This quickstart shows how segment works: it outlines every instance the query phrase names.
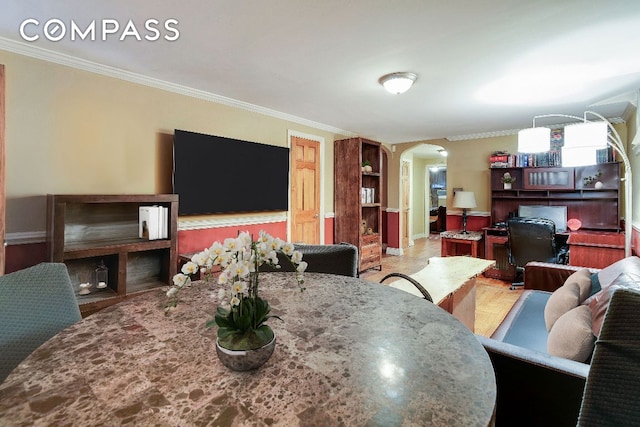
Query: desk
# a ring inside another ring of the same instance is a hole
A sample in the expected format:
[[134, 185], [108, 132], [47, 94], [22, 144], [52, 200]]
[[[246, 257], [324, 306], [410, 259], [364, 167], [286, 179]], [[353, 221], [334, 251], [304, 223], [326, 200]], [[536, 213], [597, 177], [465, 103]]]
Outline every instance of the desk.
[[[476, 299], [476, 277], [495, 265], [495, 261], [463, 256], [455, 256], [451, 257], [433, 257], [428, 260], [428, 264], [425, 268], [410, 276], [426, 288], [436, 304], [457, 318], [472, 331], [474, 332]], [[421, 293], [408, 280], [400, 279], [388, 284], [388, 285], [422, 297]]]
[[[580, 229], [573, 232], [556, 233], [556, 246], [558, 250], [565, 245], [569, 245], [569, 265], [580, 266], [594, 268], [603, 268], [619, 260], [624, 258], [624, 233]], [[496, 267], [487, 271], [486, 276], [503, 280], [514, 280], [515, 272], [514, 268], [509, 264], [506, 244], [508, 240], [506, 228], [487, 227], [483, 229], [485, 234], [485, 249], [486, 259], [496, 259]]]
[[481, 254], [481, 242], [483, 238], [483, 232], [477, 231], [468, 231], [465, 235], [460, 231], [445, 231], [440, 234], [441, 238], [441, 256], [445, 257], [448, 256], [464, 255], [458, 252], [457, 245], [465, 245], [470, 246], [470, 253], [472, 257], [478, 258]]
[[309, 273], [305, 275], [306, 292], [300, 293], [291, 273], [261, 274], [262, 293], [284, 321], [271, 321], [278, 343], [271, 359], [255, 372], [234, 372], [222, 367], [215, 353], [216, 328], [205, 330], [205, 322], [215, 313], [218, 286], [198, 281], [180, 293], [181, 304], [166, 318], [163, 312], [164, 293], [155, 290], [107, 308], [64, 330], [33, 353], [0, 385], [0, 418], [5, 425], [58, 424], [69, 422], [79, 425], [233, 425], [284, 426], [307, 425], [381, 425], [488, 426], [495, 405], [496, 389], [494, 374], [488, 355], [472, 333], [449, 314], [425, 300], [390, 287], [349, 277]]
[[603, 268], [625, 257], [625, 234], [612, 232], [578, 231], [571, 233], [568, 239], [569, 249], [569, 265], [580, 266], [595, 268]]

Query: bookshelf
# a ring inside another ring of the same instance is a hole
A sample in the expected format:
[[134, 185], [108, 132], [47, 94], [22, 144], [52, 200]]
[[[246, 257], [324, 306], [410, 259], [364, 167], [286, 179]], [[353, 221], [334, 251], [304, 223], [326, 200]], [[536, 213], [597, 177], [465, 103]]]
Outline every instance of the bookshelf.
[[[177, 230], [178, 196], [170, 194], [155, 195], [47, 195], [47, 253], [49, 261], [66, 263], [74, 287], [82, 315], [86, 316], [136, 293], [154, 289], [170, 284], [177, 267]], [[156, 205], [167, 209], [166, 238], [150, 240], [139, 237], [139, 216], [140, 206]], [[102, 262], [108, 269], [107, 287], [98, 289], [95, 282], [95, 272]], [[92, 283], [87, 292], [81, 293], [80, 283]]]

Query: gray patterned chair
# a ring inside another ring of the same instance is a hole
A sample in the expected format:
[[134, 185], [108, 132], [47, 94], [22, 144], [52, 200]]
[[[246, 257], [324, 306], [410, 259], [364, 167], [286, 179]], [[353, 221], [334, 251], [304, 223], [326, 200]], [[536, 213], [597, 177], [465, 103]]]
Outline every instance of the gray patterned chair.
[[[295, 249], [301, 252], [303, 256], [303, 261], [307, 262], [308, 266], [306, 271], [316, 273], [326, 273], [354, 277], [358, 277], [358, 251], [356, 246], [348, 243], [341, 243], [337, 244], [318, 245], [308, 244], [294, 244]], [[276, 271], [291, 272], [293, 268], [290, 262], [279, 255], [279, 264], [282, 268], [275, 270], [266, 265], [261, 266], [261, 271]]]
[[3, 276], [0, 276], [0, 383], [4, 380], [18, 364], [43, 343], [65, 328], [81, 320], [81, 316], [66, 265], [61, 263], [43, 263]]
[[630, 289], [620, 289], [615, 291], [607, 309], [605, 321], [595, 347], [581, 405], [577, 427], [636, 426], [640, 425], [640, 407], [637, 403], [640, 399], [640, 330], [638, 326], [640, 322], [640, 292]]

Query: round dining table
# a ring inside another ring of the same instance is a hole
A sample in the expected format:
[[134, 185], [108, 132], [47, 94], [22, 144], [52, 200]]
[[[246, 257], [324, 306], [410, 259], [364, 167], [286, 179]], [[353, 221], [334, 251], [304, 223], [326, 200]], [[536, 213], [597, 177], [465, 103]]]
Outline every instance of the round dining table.
[[244, 372], [231, 371], [220, 363], [215, 351], [216, 327], [205, 328], [219, 303], [218, 283], [199, 281], [180, 292], [178, 306], [165, 315], [166, 289], [147, 292], [104, 309], [63, 330], [32, 353], [0, 385], [0, 425], [26, 425], [247, 426], [486, 426], [491, 424], [496, 398], [496, 383], [490, 359], [481, 344], [463, 324], [436, 305], [403, 291], [357, 278], [306, 272], [304, 293], [300, 291], [292, 273], [261, 273], [260, 295], [269, 301], [273, 314], [281, 318], [268, 320], [277, 337], [275, 350], [268, 362], [256, 370]]

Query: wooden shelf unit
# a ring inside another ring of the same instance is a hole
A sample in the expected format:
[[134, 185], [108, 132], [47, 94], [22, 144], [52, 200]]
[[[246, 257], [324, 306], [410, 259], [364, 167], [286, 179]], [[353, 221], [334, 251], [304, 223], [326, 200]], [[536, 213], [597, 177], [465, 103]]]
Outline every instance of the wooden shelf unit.
[[[334, 238], [336, 242], [347, 242], [357, 246], [359, 255], [359, 272], [376, 267], [382, 270], [382, 189], [382, 156], [380, 143], [362, 138], [351, 138], [334, 141], [334, 173], [335, 231]], [[373, 202], [363, 203], [362, 188], [372, 188], [374, 193]], [[365, 160], [369, 161], [372, 168], [371, 172], [362, 171], [361, 165]], [[362, 233], [361, 223], [366, 220], [366, 227], [372, 229], [372, 234]]]
[[[47, 195], [47, 255], [51, 262], [64, 262], [67, 266], [72, 282], [76, 288], [76, 294], [82, 315], [86, 316], [136, 293], [156, 288], [170, 284], [177, 269], [177, 232], [178, 196], [170, 194], [162, 195]], [[146, 240], [138, 237], [139, 206], [157, 205], [168, 208], [168, 239]], [[97, 289], [91, 276], [101, 261], [108, 267], [108, 288]], [[90, 278], [94, 286], [88, 295], [78, 295], [80, 279]]]
[[[567, 218], [579, 218], [583, 229], [610, 231], [620, 231], [620, 163], [602, 163], [595, 165], [565, 168], [559, 167], [491, 168], [491, 214], [493, 223], [504, 222], [510, 214], [517, 215], [519, 205], [528, 205], [567, 206]], [[516, 178], [516, 182], [512, 184], [512, 189], [504, 189], [500, 179], [506, 171]], [[599, 174], [598, 180], [601, 184], [596, 189], [595, 182], [584, 181], [588, 177], [594, 177]]]

